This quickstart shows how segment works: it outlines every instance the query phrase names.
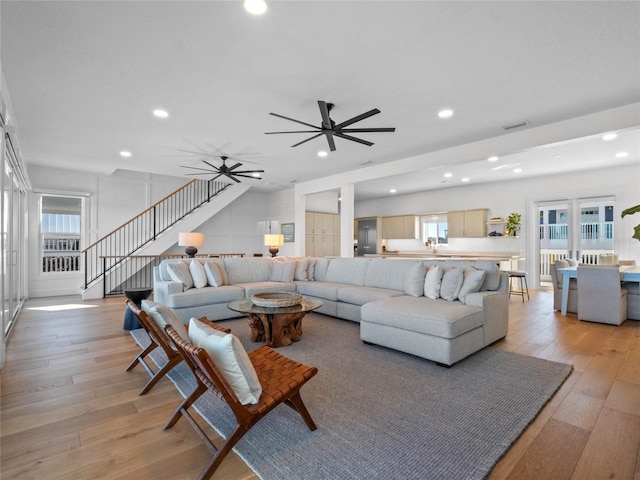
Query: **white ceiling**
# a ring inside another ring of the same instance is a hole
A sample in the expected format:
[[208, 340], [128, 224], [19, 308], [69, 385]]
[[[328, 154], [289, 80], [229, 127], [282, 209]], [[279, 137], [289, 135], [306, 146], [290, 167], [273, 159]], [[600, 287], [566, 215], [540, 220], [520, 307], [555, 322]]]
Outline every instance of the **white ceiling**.
[[[234, 156], [248, 167], [265, 169], [263, 180], [245, 180], [266, 192], [289, 187], [293, 184], [494, 138], [497, 151], [508, 134], [499, 127], [527, 120], [527, 126], [511, 132], [524, 132], [593, 113], [640, 102], [640, 2], [438, 1], [271, 1], [266, 15], [257, 18], [245, 12], [240, 1], [1, 1], [0, 5], [2, 66], [15, 114], [23, 154], [30, 165], [47, 165], [106, 174], [124, 170], [183, 176], [190, 171], [180, 165], [199, 166], [201, 157], [182, 150]], [[355, 185], [356, 200], [386, 195], [393, 185], [399, 193], [458, 185], [463, 176], [476, 183], [512, 178], [516, 164], [525, 176], [635, 162], [640, 159], [640, 111], [614, 142], [603, 142], [597, 130], [576, 141], [570, 128], [556, 145], [531, 149], [505, 141], [496, 163], [472, 151], [454, 161], [445, 161]], [[301, 125], [268, 115], [272, 112], [319, 125], [318, 99], [336, 104], [331, 117], [338, 123], [375, 107], [382, 112], [352, 127], [396, 127], [396, 133], [371, 133], [358, 135], [375, 143], [370, 147], [336, 138], [337, 151], [320, 160], [316, 152], [328, 149], [324, 136], [291, 149], [308, 134], [264, 135], [267, 131], [299, 130]], [[171, 117], [161, 121], [150, 113], [157, 107], [168, 109]], [[454, 109], [454, 116], [442, 121], [436, 113], [444, 108]], [[131, 159], [120, 158], [120, 150], [132, 151]], [[616, 159], [615, 152], [628, 151], [627, 158]], [[453, 175], [447, 184], [443, 175], [450, 170]]]

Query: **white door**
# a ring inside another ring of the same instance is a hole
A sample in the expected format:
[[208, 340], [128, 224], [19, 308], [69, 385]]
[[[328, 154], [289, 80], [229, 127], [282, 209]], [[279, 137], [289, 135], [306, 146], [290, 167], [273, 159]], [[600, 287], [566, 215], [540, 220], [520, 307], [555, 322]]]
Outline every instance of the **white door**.
[[576, 198], [536, 203], [539, 221], [538, 250], [538, 267], [537, 276], [539, 286], [551, 286], [550, 265], [558, 259], [575, 259], [578, 263], [593, 264], [601, 263], [601, 255], [612, 254], [614, 246], [614, 216], [616, 212], [615, 199], [609, 196], [604, 197]]

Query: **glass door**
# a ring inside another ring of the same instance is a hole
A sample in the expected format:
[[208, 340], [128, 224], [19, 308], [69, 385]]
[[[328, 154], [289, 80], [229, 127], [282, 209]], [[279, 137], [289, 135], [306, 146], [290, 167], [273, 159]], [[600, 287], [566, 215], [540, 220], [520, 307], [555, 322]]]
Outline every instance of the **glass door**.
[[539, 221], [538, 250], [538, 277], [540, 287], [552, 287], [551, 280], [550, 265], [559, 259], [575, 259], [578, 263], [593, 264], [598, 264], [606, 262], [609, 255], [613, 255], [614, 243], [614, 223], [615, 199], [611, 197], [589, 197], [536, 203]]

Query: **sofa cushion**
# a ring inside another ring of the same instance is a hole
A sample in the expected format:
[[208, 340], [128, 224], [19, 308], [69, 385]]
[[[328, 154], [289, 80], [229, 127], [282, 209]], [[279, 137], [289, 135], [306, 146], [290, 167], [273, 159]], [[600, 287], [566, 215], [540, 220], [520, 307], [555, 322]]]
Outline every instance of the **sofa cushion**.
[[337, 293], [338, 300], [342, 302], [357, 305], [363, 305], [370, 302], [387, 298], [391, 298], [404, 295], [404, 292], [395, 290], [372, 287], [346, 286], [339, 289]]
[[194, 288], [202, 288], [207, 286], [207, 277], [204, 268], [204, 266], [197, 260], [193, 258], [189, 265], [189, 271], [191, 275]]
[[237, 284], [236, 286], [244, 289], [245, 294], [245, 298], [250, 298], [254, 293], [271, 292], [296, 292], [296, 286], [294, 283], [278, 282], [266, 281], [268, 282], [254, 282]]
[[238, 339], [231, 333], [226, 334], [208, 326], [193, 317], [189, 325], [190, 338], [192, 343], [206, 350], [220, 372], [243, 405], [250, 404], [257, 404], [262, 392], [262, 388], [254, 368], [244, 348]]
[[270, 281], [279, 282], [293, 282], [296, 266], [296, 262], [289, 260], [276, 260], [273, 261], [270, 278]]
[[440, 293], [440, 297], [448, 301], [453, 301], [457, 299], [463, 283], [464, 277], [464, 272], [461, 268], [455, 267], [450, 267], [444, 271], [441, 284]]
[[364, 304], [361, 308], [362, 321], [392, 326], [401, 329], [446, 338], [453, 338], [483, 325], [484, 321], [484, 314], [482, 308], [462, 304], [458, 302], [449, 302], [421, 297], [403, 296]]
[[342, 288], [350, 286], [342, 283], [326, 282], [300, 282], [296, 284], [298, 293], [311, 296], [322, 299], [337, 301], [338, 299], [338, 291]]
[[146, 312], [165, 335], [169, 344], [175, 349], [174, 344], [166, 334], [164, 329], [166, 325], [171, 325], [182, 338], [187, 339], [189, 338], [186, 328], [180, 319], [170, 307], [159, 303], [148, 300], [143, 300], [141, 304], [142, 310]]
[[212, 262], [207, 262], [204, 266], [205, 273], [207, 278], [207, 282], [209, 286], [214, 287], [218, 287], [224, 284], [223, 278], [219, 266]]
[[[328, 266], [325, 281], [362, 286], [364, 285], [367, 268], [370, 262], [369, 258], [332, 258]], [[316, 276], [317, 274], [317, 267], [316, 265]]]
[[327, 281], [326, 277], [328, 269], [331, 259], [324, 257], [316, 257], [313, 268], [313, 280], [318, 281]]
[[167, 269], [171, 279], [176, 282], [182, 283], [184, 291], [193, 287], [193, 281], [187, 263], [181, 262], [168, 264]]
[[[409, 260], [374, 259], [369, 261], [366, 271], [364, 282], [364, 286], [369, 287], [386, 288], [404, 292], [406, 283], [413, 266], [420, 265], [420, 262]], [[421, 277], [420, 283], [424, 282], [424, 277]]]
[[300, 281], [304, 281], [308, 280], [308, 270], [310, 259], [309, 257], [300, 259], [296, 259], [296, 266], [294, 274], [294, 280]]
[[438, 265], [434, 265], [429, 268], [426, 274], [424, 284], [424, 296], [433, 299], [438, 299], [440, 296], [440, 290], [442, 278], [444, 272], [442, 268]]
[[484, 270], [479, 270], [473, 267], [469, 267], [464, 270], [464, 277], [462, 286], [458, 295], [459, 299], [464, 303], [466, 303], [466, 296], [471, 293], [478, 292], [482, 286], [486, 273]]
[[315, 275], [316, 259], [314, 258], [309, 258], [309, 261], [307, 267], [307, 278], [310, 282], [311, 281], [315, 280]]
[[265, 257], [228, 257], [223, 259], [228, 279], [228, 284], [233, 284], [269, 281], [271, 276], [272, 267], [274, 262], [271, 258]]
[[220, 272], [222, 279], [222, 285], [228, 285], [229, 281], [224, 262], [224, 258], [207, 258], [205, 262], [205, 269], [207, 264], [213, 264], [217, 266]]
[[245, 292], [242, 287], [229, 285], [218, 287], [205, 287], [201, 289], [190, 289], [186, 291], [170, 295], [165, 303], [171, 308], [178, 308], [195, 307], [199, 306], [223, 303], [227, 303], [233, 300], [245, 299]]
[[406, 294], [416, 297], [422, 296], [424, 293], [424, 286], [426, 271], [426, 269], [422, 262], [418, 262], [408, 270], [405, 280], [404, 290]]

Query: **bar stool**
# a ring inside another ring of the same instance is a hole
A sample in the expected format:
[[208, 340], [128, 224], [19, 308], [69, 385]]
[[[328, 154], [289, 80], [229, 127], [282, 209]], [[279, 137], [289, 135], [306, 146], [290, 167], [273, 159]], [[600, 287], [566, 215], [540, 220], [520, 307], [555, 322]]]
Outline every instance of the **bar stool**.
[[[512, 294], [522, 296], [523, 303], [525, 295], [527, 296], [527, 300], [530, 300], [528, 289], [528, 285], [525, 271], [507, 271], [509, 279], [509, 299]], [[512, 279], [514, 278], [519, 279], [520, 285], [520, 290], [514, 290]]]

